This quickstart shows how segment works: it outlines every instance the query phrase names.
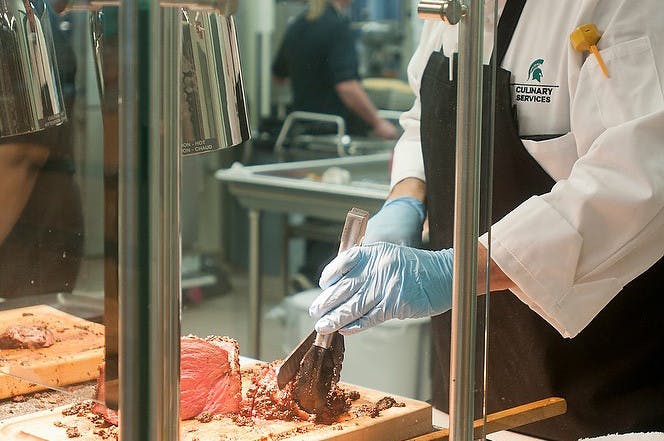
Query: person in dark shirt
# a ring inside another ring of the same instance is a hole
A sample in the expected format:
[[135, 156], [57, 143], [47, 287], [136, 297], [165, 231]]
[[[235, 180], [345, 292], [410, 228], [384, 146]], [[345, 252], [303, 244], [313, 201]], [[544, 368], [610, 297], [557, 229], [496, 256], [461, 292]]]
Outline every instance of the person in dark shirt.
[[368, 126], [376, 136], [385, 139], [395, 139], [399, 134], [394, 125], [378, 116], [377, 110], [360, 84], [357, 55], [350, 26], [350, 20], [342, 14], [342, 10], [350, 5], [353, 0], [309, 0], [309, 8], [288, 27], [273, 66], [273, 73], [276, 81], [283, 83], [289, 78], [293, 93], [292, 110], [340, 115], [345, 119], [352, 133], [354, 125], [352, 120], [357, 117]]

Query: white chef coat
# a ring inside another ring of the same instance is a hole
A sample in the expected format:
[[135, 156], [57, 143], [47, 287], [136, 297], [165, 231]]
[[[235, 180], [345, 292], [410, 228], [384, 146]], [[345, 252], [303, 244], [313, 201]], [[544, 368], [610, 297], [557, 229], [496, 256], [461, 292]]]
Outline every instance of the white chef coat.
[[[502, 66], [512, 73], [512, 94], [517, 106], [520, 135], [563, 134], [557, 138], [542, 142], [524, 141], [525, 148], [557, 183], [549, 193], [529, 198], [492, 227], [492, 258], [518, 287], [512, 291], [567, 338], [577, 335], [624, 286], [664, 256], [664, 9], [659, 0], [556, 0], [529, 0], [526, 4]], [[426, 22], [421, 40], [408, 68], [409, 82], [416, 94], [415, 106], [401, 117], [404, 134], [396, 145], [392, 174], [392, 185], [408, 177], [424, 178], [420, 138], [420, 80], [431, 53], [443, 47], [447, 57], [457, 49], [457, 28], [441, 22]], [[568, 36], [577, 26], [593, 22], [603, 34], [598, 45], [611, 77], [606, 79], [594, 56], [573, 51]], [[490, 0], [486, 4], [484, 59], [489, 62], [493, 41], [493, 6]], [[486, 235], [479, 239], [486, 246]]]

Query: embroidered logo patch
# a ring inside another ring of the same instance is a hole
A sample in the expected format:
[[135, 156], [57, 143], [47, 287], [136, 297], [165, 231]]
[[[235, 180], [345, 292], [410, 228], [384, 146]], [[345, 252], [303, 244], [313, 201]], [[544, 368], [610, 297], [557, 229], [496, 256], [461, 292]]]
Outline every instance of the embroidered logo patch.
[[543, 76], [543, 72], [540, 66], [544, 63], [544, 59], [537, 59], [532, 62], [529, 68], [528, 77], [529, 80], [535, 80], [541, 83], [541, 79]]
[[[516, 82], [511, 84], [514, 88], [514, 95], [515, 101], [538, 103], [551, 103], [553, 97], [559, 86], [554, 84], [541, 84], [544, 77], [543, 66], [545, 60], [541, 58], [537, 58], [531, 62], [528, 71], [527, 82], [523, 83]], [[525, 69], [522, 71], [525, 73]]]

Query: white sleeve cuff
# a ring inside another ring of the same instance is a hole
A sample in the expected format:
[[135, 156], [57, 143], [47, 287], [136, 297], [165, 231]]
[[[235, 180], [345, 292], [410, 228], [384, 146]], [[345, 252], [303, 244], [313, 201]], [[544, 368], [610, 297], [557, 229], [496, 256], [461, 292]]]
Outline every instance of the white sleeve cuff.
[[423, 159], [419, 140], [402, 138], [395, 147], [394, 151], [393, 164], [391, 172], [391, 188], [399, 182], [407, 178], [418, 178], [425, 182], [425, 177]]
[[[515, 295], [549, 323], [564, 337], [575, 337], [622, 288], [617, 280], [611, 278], [575, 283], [576, 268], [583, 242], [582, 238], [574, 228], [553, 208], [539, 197], [532, 197], [492, 226], [492, 242], [491, 257], [501, 269], [519, 288], [512, 290]], [[487, 233], [480, 238], [482, 245], [487, 246]]]

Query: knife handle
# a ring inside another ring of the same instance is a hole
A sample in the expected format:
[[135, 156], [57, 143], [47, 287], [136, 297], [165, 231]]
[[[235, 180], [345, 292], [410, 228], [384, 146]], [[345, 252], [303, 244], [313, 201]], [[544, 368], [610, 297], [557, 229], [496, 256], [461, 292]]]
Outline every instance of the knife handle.
[[355, 245], [359, 245], [363, 238], [366, 230], [369, 214], [367, 211], [357, 208], [352, 208], [347, 214], [340, 241], [339, 252], [340, 253], [350, 248]]
[[331, 346], [333, 338], [335, 333], [332, 333], [324, 335], [317, 333], [316, 332], [316, 337], [314, 341], [313, 345], [316, 346], [326, 349], [327, 349]]
[[[359, 245], [364, 237], [369, 216], [368, 211], [353, 207], [347, 214], [340, 240], [339, 254], [355, 245]], [[326, 349], [330, 347], [333, 339], [336, 332], [330, 334], [324, 335], [317, 333], [313, 345]]]

